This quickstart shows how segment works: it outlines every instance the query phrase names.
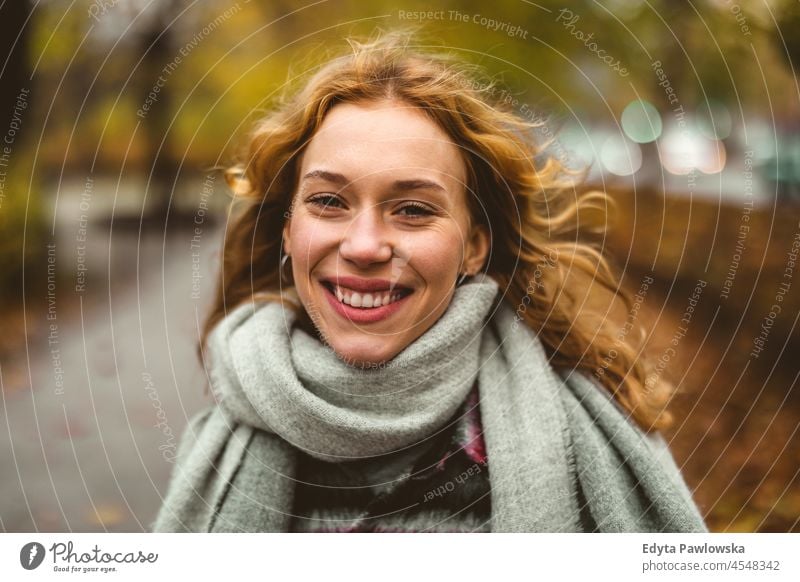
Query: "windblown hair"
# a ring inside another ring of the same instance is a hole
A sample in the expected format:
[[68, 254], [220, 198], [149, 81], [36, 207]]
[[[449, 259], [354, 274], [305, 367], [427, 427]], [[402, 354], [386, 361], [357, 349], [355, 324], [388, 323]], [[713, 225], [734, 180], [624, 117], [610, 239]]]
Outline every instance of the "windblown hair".
[[[491, 235], [491, 251], [484, 271], [498, 282], [504, 299], [516, 312], [519, 319], [537, 333], [554, 368], [581, 369], [592, 375], [646, 431], [664, 428], [671, 422], [665, 407], [673, 387], [663, 379], [653, 384], [650, 358], [644, 356], [645, 329], [635, 314], [633, 299], [621, 286], [597, 242], [580, 241], [579, 219], [585, 211], [603, 211], [613, 200], [603, 192], [591, 191], [578, 195], [576, 185], [582, 183], [582, 174], [569, 170], [558, 158], [548, 154], [536, 131], [545, 123], [540, 118], [526, 119], [499, 98], [496, 81], [485, 77], [480, 68], [442, 51], [426, 52], [412, 45], [413, 32], [385, 32], [365, 41], [348, 40], [352, 51], [326, 61], [298, 91], [287, 91], [270, 113], [256, 124], [241, 162], [227, 170], [226, 177], [234, 192], [233, 207], [241, 200], [245, 206], [228, 227], [223, 251], [222, 272], [213, 307], [205, 323], [199, 347], [201, 358], [208, 334], [229, 310], [246, 301], [280, 301], [296, 311], [300, 320], [308, 323], [308, 315], [291, 293], [291, 272], [288, 284], [280, 280], [281, 235], [297, 186], [300, 156], [332, 107], [339, 103], [367, 102], [391, 99], [418, 107], [445, 131], [462, 152], [468, 173], [467, 196], [472, 223], [484, 224]], [[623, 329], [608, 316], [612, 306], [622, 303], [629, 313]], [[594, 298], [605, 292], [611, 301], [604, 307], [576, 298], [592, 286]], [[605, 220], [592, 234], [605, 232]]]

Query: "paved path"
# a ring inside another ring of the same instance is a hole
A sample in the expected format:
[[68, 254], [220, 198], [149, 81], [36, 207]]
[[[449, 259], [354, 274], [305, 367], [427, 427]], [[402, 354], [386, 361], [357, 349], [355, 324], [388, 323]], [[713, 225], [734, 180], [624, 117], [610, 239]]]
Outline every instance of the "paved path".
[[[78, 299], [77, 309], [57, 311], [76, 295], [72, 284], [56, 288], [55, 320], [48, 320], [45, 307], [33, 313], [39, 325], [56, 324], [57, 342], [48, 345], [47, 336], [28, 344], [31, 389], [6, 392], [0, 404], [0, 531], [14, 532], [25, 531], [147, 531], [160, 505], [172, 466], [171, 459], [188, 417], [212, 400], [204, 395], [205, 373], [195, 354], [198, 327], [212, 292], [212, 269], [216, 270], [220, 234], [204, 225], [198, 249], [191, 249], [191, 232], [173, 235], [164, 243], [162, 232], [142, 238], [137, 254], [138, 233], [127, 233], [92, 224], [88, 228], [88, 292]], [[55, 242], [58, 265], [68, 271], [76, 262], [76, 222], [67, 216]], [[194, 274], [201, 274], [200, 298], [192, 297]], [[60, 359], [64, 385], [58, 386], [56, 355]]]

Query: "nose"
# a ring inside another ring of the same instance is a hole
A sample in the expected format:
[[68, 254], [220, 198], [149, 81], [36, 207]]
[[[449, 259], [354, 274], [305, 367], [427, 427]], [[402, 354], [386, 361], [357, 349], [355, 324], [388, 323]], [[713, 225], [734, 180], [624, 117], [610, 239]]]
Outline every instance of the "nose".
[[361, 212], [348, 224], [347, 229], [340, 244], [339, 249], [342, 258], [361, 268], [365, 268], [375, 263], [387, 262], [392, 258], [392, 252], [391, 237], [388, 226], [383, 221], [381, 207], [377, 206]]

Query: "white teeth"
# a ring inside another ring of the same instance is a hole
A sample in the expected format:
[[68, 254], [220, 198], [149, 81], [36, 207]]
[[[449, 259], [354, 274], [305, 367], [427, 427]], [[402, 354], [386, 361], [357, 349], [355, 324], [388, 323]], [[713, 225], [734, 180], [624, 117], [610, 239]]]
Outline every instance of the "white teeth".
[[399, 299], [402, 294], [389, 292], [379, 293], [361, 293], [334, 286], [335, 294], [339, 301], [354, 307], [367, 308], [373, 308], [387, 305]]

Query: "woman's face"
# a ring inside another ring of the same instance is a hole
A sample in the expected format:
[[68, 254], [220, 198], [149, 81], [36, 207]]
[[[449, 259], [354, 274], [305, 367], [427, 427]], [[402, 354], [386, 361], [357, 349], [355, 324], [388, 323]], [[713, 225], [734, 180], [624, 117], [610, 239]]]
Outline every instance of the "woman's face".
[[478, 273], [488, 253], [489, 239], [485, 227], [470, 228], [466, 194], [466, 168], [459, 149], [442, 130], [420, 110], [399, 101], [386, 101], [363, 103], [343, 103], [332, 107], [302, 156], [292, 210], [283, 232], [284, 251], [291, 256], [292, 271], [298, 296], [321, 336], [347, 364], [360, 366], [388, 361], [428, 330], [448, 308], [460, 272]]

